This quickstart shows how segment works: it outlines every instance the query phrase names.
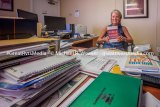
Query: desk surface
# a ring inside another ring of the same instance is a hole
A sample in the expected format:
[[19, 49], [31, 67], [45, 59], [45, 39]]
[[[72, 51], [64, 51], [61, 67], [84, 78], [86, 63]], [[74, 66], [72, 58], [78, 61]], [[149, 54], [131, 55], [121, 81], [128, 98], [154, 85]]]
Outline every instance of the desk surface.
[[58, 39], [52, 38], [38, 38], [34, 37], [36, 38], [21, 39], [5, 40], [1, 40], [0, 43], [0, 47], [7, 46], [9, 46], [21, 44], [34, 43], [39, 42], [43, 42], [47, 41], [45, 42], [49, 41], [53, 41]]
[[158, 99], [160, 100], [160, 89], [148, 86], [143, 86], [143, 91], [145, 92], [149, 92], [153, 95]]

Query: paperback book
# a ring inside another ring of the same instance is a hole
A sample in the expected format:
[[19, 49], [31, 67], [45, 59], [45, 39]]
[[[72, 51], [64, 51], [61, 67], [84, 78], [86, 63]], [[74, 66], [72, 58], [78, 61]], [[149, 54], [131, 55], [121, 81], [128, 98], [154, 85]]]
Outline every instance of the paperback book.
[[118, 42], [117, 39], [119, 35], [118, 32], [118, 26], [108, 26], [107, 29], [108, 30], [109, 42], [112, 42], [110, 43], [114, 42]]
[[125, 66], [125, 68], [131, 68], [140, 69], [144, 71], [152, 71], [155, 72], [153, 71], [158, 72], [159, 70], [159, 68], [157, 64], [155, 63], [157, 62], [155, 62], [150, 59], [145, 55], [131, 55], [129, 56], [128, 56]]

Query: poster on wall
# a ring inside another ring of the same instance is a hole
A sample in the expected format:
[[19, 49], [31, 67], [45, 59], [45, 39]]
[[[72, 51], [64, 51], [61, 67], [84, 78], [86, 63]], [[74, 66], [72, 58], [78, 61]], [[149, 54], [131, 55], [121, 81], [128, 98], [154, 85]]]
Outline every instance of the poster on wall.
[[148, 18], [148, 0], [123, 0], [124, 13], [123, 11], [124, 15], [124, 18]]
[[0, 10], [9, 11], [13, 11], [13, 0], [0, 0]]

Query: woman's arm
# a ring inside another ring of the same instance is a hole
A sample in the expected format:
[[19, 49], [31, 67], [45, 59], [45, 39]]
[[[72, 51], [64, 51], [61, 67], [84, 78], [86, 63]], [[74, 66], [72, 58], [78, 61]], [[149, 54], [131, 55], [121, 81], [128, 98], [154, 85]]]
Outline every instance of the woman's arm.
[[124, 41], [129, 43], [133, 43], [133, 41], [132, 37], [125, 26], [123, 26], [122, 29], [126, 37], [126, 39], [124, 36]]
[[109, 37], [108, 36], [104, 38], [105, 35], [107, 31], [107, 27], [105, 27], [102, 31], [98, 38], [97, 42], [99, 43], [103, 43], [104, 41], [108, 42], [109, 41]]

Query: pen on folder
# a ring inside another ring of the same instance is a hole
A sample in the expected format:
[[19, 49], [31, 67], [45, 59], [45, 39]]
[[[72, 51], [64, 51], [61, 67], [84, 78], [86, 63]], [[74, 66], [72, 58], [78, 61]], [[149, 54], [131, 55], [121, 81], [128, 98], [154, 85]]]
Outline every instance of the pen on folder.
[[142, 70], [142, 72], [158, 72], [158, 70]]

